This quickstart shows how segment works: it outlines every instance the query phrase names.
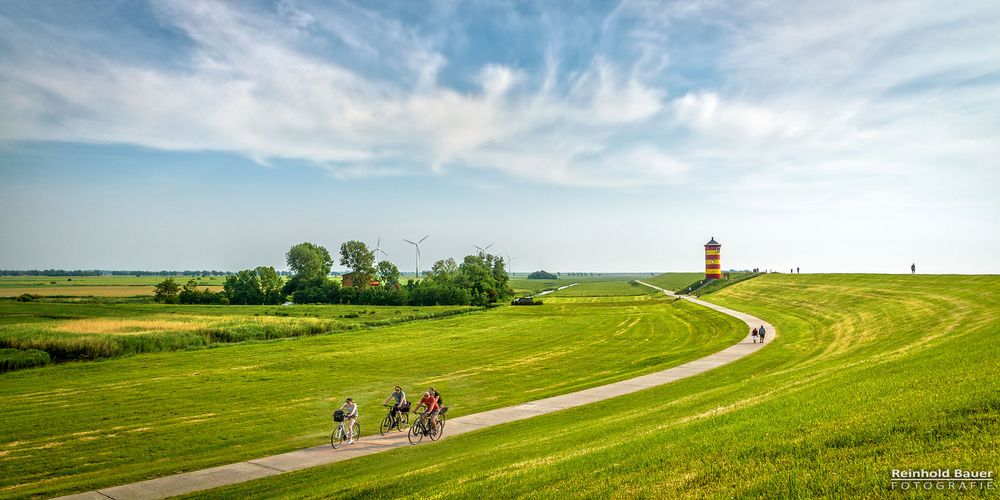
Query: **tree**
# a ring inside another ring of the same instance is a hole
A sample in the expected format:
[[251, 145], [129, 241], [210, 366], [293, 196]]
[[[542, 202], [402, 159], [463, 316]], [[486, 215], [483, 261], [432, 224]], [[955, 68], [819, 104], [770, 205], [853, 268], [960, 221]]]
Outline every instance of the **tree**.
[[154, 290], [154, 299], [156, 302], [169, 303], [178, 303], [178, 295], [180, 288], [173, 278], [168, 278], [155, 285]]
[[243, 270], [227, 278], [224, 284], [224, 291], [229, 300], [230, 304], [246, 305], [259, 304], [263, 303], [263, 295], [260, 288], [260, 280], [255, 270]]
[[551, 280], [558, 279], [557, 275], [542, 270], [530, 273], [527, 277], [529, 279], [538, 279]]
[[436, 261], [431, 269], [431, 278], [435, 283], [442, 284], [447, 284], [454, 283], [460, 268], [453, 258], [449, 258]]
[[353, 286], [357, 288], [362, 288], [367, 286], [376, 273], [374, 266], [375, 257], [372, 251], [370, 251], [365, 243], [356, 240], [352, 240], [342, 244], [340, 251], [340, 264], [350, 269], [353, 276]]
[[220, 292], [213, 292], [207, 288], [197, 289], [197, 280], [192, 278], [184, 285], [178, 296], [179, 303], [184, 304], [218, 304], [223, 303], [224, 294]]
[[308, 279], [319, 276], [323, 277], [328, 276], [333, 263], [333, 260], [329, 253], [324, 247], [307, 242], [303, 242], [292, 247], [286, 254], [286, 260], [289, 268], [293, 270], [296, 276]]
[[399, 282], [400, 273], [396, 265], [391, 262], [383, 260], [378, 263], [377, 268], [377, 276], [384, 286], [397, 286]]
[[274, 268], [269, 266], [260, 266], [255, 269], [258, 278], [263, 304], [281, 304], [284, 300], [285, 296], [282, 292], [283, 280]]

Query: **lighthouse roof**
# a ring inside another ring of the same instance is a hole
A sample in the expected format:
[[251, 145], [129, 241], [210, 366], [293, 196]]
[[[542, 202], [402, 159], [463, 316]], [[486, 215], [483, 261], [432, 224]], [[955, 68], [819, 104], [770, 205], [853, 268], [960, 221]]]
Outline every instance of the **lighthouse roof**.
[[714, 235], [711, 239], [706, 245], [721, 245], [716, 241], [714, 239]]

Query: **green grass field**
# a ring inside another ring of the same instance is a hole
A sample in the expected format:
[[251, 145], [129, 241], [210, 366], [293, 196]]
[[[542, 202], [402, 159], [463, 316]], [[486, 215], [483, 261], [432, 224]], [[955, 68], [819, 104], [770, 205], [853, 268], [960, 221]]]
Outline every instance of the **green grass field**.
[[[0, 297], [16, 297], [25, 294], [54, 298], [91, 297], [105, 298], [110, 297], [122, 297], [153, 296], [153, 286], [167, 278], [163, 276], [81, 276], [71, 277], [61, 276], [57, 277], [37, 276], [0, 276]], [[179, 285], [185, 284], [191, 279], [195, 279], [199, 287], [207, 288], [213, 291], [221, 291], [226, 276], [189, 277], [185, 276], [172, 276]]]
[[462, 306], [440, 306], [418, 307], [392, 306], [381, 307], [340, 305], [334, 306], [232, 306], [141, 304], [90, 304], [0, 301], [0, 348], [35, 349], [46, 351], [55, 361], [103, 359], [132, 354], [202, 348], [216, 344], [285, 338], [336, 332], [387, 325], [472, 311], [477, 308]]
[[539, 307], [505, 307], [452, 317], [333, 334], [180, 352], [146, 354], [96, 362], [63, 364], [0, 374], [0, 401], [4, 401], [0, 429], [0, 497], [48, 496], [120, 484], [264, 456], [323, 443], [331, 429], [330, 414], [348, 395], [360, 401], [363, 433], [373, 433], [384, 412], [380, 404], [395, 383], [403, 385], [412, 396], [433, 384], [443, 393], [454, 417], [600, 385], [675, 366], [731, 345], [746, 333], [738, 321], [694, 305], [652, 295], [628, 297], [567, 298]]
[[631, 281], [640, 280], [673, 290], [689, 284], [705, 275], [701, 273], [666, 273], [655, 276], [648, 274], [614, 274], [599, 276], [582, 276], [578, 277], [566, 276], [556, 280], [531, 280], [524, 278], [515, 278], [510, 280], [510, 285], [517, 295], [530, 295], [576, 283], [577, 285], [539, 297], [544, 300], [557, 297], [602, 297], [640, 295], [652, 293], [651, 289], [638, 285], [631, 285]]
[[510, 278], [509, 285], [514, 291], [517, 296], [537, 294], [544, 291], [554, 290], [560, 287], [576, 283], [584, 284], [589, 283], [616, 283], [620, 285], [626, 284], [633, 279], [643, 279], [652, 277], [651, 273], [602, 273], [591, 276], [573, 276], [565, 275], [555, 280], [549, 280], [529, 279], [523, 276]]
[[780, 329], [780, 338], [758, 353], [708, 373], [610, 401], [597, 407], [580, 408], [487, 429], [430, 445], [402, 449], [212, 491], [196, 496], [227, 497], [361, 498], [407, 496], [415, 492], [430, 492], [439, 497], [728, 497], [889, 497], [890, 469], [955, 467], [1000, 472], [1000, 363], [1000, 276], [770, 275], [742, 282], [705, 298], [767, 319]]
[[226, 277], [222, 276], [191, 277], [186, 276], [54, 276], [0, 276], [0, 289], [7, 288], [15, 288], [34, 287], [43, 288], [51, 286], [63, 287], [68, 286], [134, 286], [151, 287], [167, 278], [172, 277], [178, 284], [185, 284], [192, 278], [196, 280], [199, 286], [223, 285]]

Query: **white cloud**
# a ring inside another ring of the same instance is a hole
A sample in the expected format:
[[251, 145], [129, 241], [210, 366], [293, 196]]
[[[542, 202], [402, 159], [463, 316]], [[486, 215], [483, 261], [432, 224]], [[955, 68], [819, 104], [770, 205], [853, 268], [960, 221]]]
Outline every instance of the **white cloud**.
[[[544, 64], [523, 68], [509, 61], [482, 61], [456, 69], [441, 48], [446, 41], [430, 39], [399, 21], [349, 3], [320, 4], [280, 3], [275, 16], [237, 4], [168, 0], [156, 4], [163, 21], [192, 42], [175, 66], [125, 60], [100, 50], [121, 40], [90, 40], [48, 28], [0, 18], [1, 38], [9, 48], [0, 67], [0, 138], [10, 140], [60, 140], [135, 144], [162, 149], [236, 151], [264, 163], [277, 158], [306, 159], [345, 178], [442, 172], [463, 168], [486, 169], [536, 182], [562, 185], [626, 187], [668, 185], [726, 176], [733, 187], [751, 179], [779, 190], [791, 187], [826, 189], [832, 175], [850, 190], [905, 174], [938, 179], [943, 164], [983, 177], [1000, 156], [998, 115], [1000, 44], [994, 29], [1000, 14], [988, 5], [964, 4], [943, 10], [928, 4], [860, 3], [851, 7], [810, 4], [719, 6], [712, 2], [676, 6], [626, 2], [600, 22], [600, 38], [583, 62], [568, 55], [573, 39], [538, 40]], [[711, 63], [713, 73], [693, 89], [669, 89], [664, 78], [685, 70], [673, 55], [685, 51], [684, 27], [697, 22], [718, 27], [731, 40]], [[468, 89], [441, 82], [444, 69], [459, 73], [477, 87]]]

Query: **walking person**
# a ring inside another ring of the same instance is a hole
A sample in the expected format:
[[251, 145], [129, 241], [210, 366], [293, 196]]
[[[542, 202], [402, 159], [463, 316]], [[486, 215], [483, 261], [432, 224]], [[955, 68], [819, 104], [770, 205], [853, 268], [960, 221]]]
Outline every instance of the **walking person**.
[[915, 268], [916, 270], [915, 263], [912, 263], [911, 266], [911, 274], [915, 274]]
[[760, 343], [764, 343], [765, 335], [765, 326], [761, 325], [758, 330], [758, 334], [760, 339]]
[[353, 434], [353, 427], [358, 417], [358, 407], [352, 398], [347, 398], [345, 402], [341, 407], [345, 414], [345, 425], [347, 433], [348, 444], [353, 444], [355, 441], [355, 437]]
[[757, 328], [754, 328], [752, 331], [751, 336], [754, 344], [756, 344], [758, 339], [758, 332]]

